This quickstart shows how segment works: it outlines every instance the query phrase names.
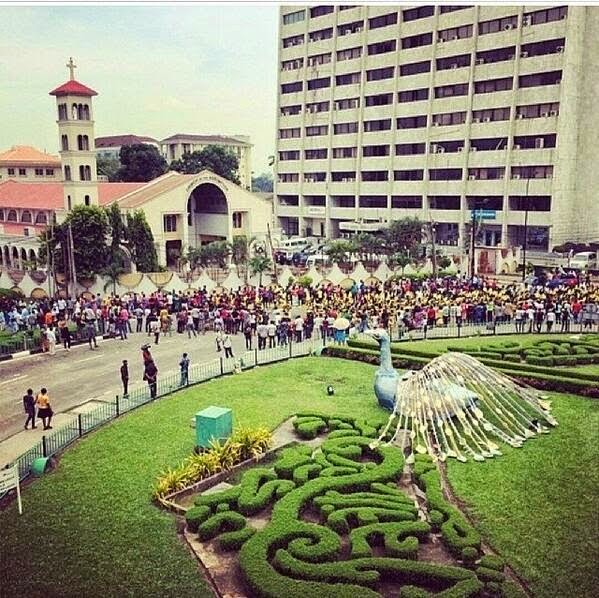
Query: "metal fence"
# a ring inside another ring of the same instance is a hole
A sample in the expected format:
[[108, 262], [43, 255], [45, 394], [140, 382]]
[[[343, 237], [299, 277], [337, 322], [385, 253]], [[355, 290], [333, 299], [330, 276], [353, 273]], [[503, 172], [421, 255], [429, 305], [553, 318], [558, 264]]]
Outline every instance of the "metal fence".
[[154, 398], [149, 387], [145, 385], [132, 389], [127, 396], [116, 396], [114, 401], [98, 400], [99, 405], [88, 411], [80, 413], [69, 422], [57, 427], [43, 436], [40, 442], [17, 458], [13, 464], [17, 463], [21, 480], [31, 474], [31, 466], [34, 460], [40, 457], [51, 457], [85, 434], [131, 410], [182, 389], [232, 373], [238, 368], [245, 370], [258, 366], [299, 357], [310, 355], [321, 341], [310, 339], [301, 342], [268, 349], [247, 351], [239, 357], [215, 359], [211, 361], [190, 366], [187, 382], [183, 381], [179, 372], [167, 375], [158, 379]]

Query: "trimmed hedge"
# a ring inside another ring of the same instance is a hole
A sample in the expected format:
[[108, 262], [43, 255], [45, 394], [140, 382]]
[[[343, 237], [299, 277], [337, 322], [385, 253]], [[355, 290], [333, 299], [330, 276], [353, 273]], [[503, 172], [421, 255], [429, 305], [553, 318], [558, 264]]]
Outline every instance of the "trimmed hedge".
[[372, 547], [376, 544], [383, 544], [386, 556], [410, 559], [416, 559], [420, 539], [424, 539], [431, 529], [427, 523], [420, 521], [403, 521], [397, 522], [376, 523], [359, 527], [350, 532], [351, 557], [355, 559], [372, 556]]
[[233, 511], [228, 511], [213, 515], [201, 524], [197, 530], [199, 539], [203, 541], [209, 540], [225, 532], [239, 531], [246, 526], [246, 520], [242, 515]]
[[272, 501], [273, 497], [280, 498], [295, 488], [295, 483], [290, 480], [278, 480], [275, 472], [271, 470], [263, 468], [256, 468], [246, 472], [243, 477], [241, 483], [241, 492], [238, 499], [238, 508], [241, 513], [247, 515], [252, 515], [262, 510]]
[[185, 517], [187, 528], [190, 532], [197, 532], [199, 525], [205, 521], [211, 515], [211, 511], [210, 507], [206, 506], [194, 506], [185, 512]]

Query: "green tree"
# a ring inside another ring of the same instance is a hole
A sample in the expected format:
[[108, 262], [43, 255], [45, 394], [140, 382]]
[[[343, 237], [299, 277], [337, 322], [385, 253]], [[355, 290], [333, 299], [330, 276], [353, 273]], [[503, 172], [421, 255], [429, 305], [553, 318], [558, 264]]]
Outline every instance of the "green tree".
[[156, 249], [152, 232], [146, 220], [145, 213], [141, 210], [135, 210], [133, 214], [127, 214], [127, 236], [129, 249], [131, 254], [131, 258], [136, 265], [138, 271], [145, 272], [154, 272], [158, 270], [158, 262]]
[[390, 256], [389, 261], [389, 265], [393, 268], [398, 266], [401, 270], [402, 276], [405, 268], [411, 261], [410, 257], [404, 252], [394, 253], [394, 254]]
[[117, 256], [120, 247], [126, 237], [126, 227], [123, 221], [122, 215], [118, 205], [115, 201], [106, 210], [110, 230], [111, 240], [111, 254], [113, 258]]
[[122, 146], [120, 152], [120, 158], [121, 166], [117, 174], [119, 180], [127, 182], [144, 182], [152, 180], [164, 174], [167, 170], [167, 165], [166, 161], [160, 154], [157, 148], [148, 144], [135, 144], [128, 146]]
[[[235, 235], [229, 246], [231, 258], [231, 260], [236, 267], [237, 275], [240, 276], [240, 266], [247, 265], [250, 253], [250, 248], [255, 241], [255, 237], [248, 238], [246, 235]], [[246, 269], [246, 280], [247, 278], [247, 267]]]
[[257, 192], [272, 192], [274, 187], [273, 177], [271, 173], [262, 173], [256, 177], [252, 177], [252, 191]]
[[324, 251], [331, 261], [335, 263], [343, 263], [348, 261], [350, 255], [354, 252], [355, 248], [354, 244], [349, 241], [340, 239], [342, 240], [333, 240], [326, 246]]
[[51, 234], [48, 227], [40, 236], [42, 261], [45, 261], [48, 250], [53, 252], [54, 263], [56, 270], [64, 272], [63, 250], [68, 246], [68, 232], [70, 227], [73, 240], [74, 257], [76, 271], [79, 276], [89, 277], [102, 271], [109, 261], [110, 257], [110, 251], [107, 245], [107, 239], [110, 229], [107, 215], [105, 210], [97, 206], [90, 206], [78, 205], [69, 213], [62, 224], [54, 226]]
[[271, 260], [267, 257], [263, 255], [256, 255], [249, 260], [249, 266], [253, 274], [258, 274], [259, 278], [259, 286], [262, 286], [262, 282], [263, 274], [268, 271], [272, 268], [272, 264]]
[[417, 254], [422, 241], [422, 224], [418, 218], [408, 218], [410, 217], [392, 222], [388, 229], [384, 232], [384, 244], [387, 255], [391, 255], [404, 252], [411, 256]]
[[115, 182], [120, 181], [119, 174], [119, 170], [121, 166], [119, 159], [112, 157], [106, 157], [98, 156], [96, 161], [97, 163], [97, 174], [99, 175], [106, 176], [110, 182]]
[[102, 270], [101, 274], [107, 279], [104, 285], [104, 291], [106, 292], [108, 288], [112, 287], [112, 294], [116, 296], [116, 285], [118, 281], [118, 277], [126, 272], [125, 268], [118, 262], [112, 261]]
[[194, 174], [206, 169], [235, 183], [240, 184], [238, 174], [239, 162], [237, 156], [232, 152], [223, 146], [211, 145], [207, 145], [204, 149], [189, 153], [184, 154], [181, 159], [173, 161], [169, 168], [185, 174]]

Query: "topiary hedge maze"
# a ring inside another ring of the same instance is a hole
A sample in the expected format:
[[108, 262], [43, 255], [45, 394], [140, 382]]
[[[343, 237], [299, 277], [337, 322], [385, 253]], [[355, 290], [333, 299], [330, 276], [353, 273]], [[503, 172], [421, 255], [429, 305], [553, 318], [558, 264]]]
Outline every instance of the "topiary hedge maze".
[[[257, 467], [246, 472], [238, 485], [219, 493], [200, 495], [186, 515], [188, 531], [196, 533], [201, 541], [214, 540], [221, 551], [237, 551], [243, 582], [253, 596], [277, 598], [304, 598], [311, 596], [366, 598], [388, 595], [417, 598], [435, 595], [447, 598], [502, 596], [504, 592], [503, 562], [496, 557], [481, 554], [479, 534], [458, 510], [446, 501], [441, 490], [439, 473], [429, 456], [418, 455], [411, 476], [427, 498], [419, 505], [400, 488], [399, 481], [405, 466], [402, 451], [394, 446], [369, 447], [378, 432], [378, 426], [350, 418], [325, 416], [318, 414], [300, 414], [294, 422], [299, 438], [309, 439], [328, 434], [318, 449], [301, 444], [283, 449], [271, 468]], [[445, 556], [443, 564], [433, 562], [427, 551], [434, 543], [436, 548], [440, 539]], [[268, 516], [270, 510], [270, 522], [259, 530], [252, 526], [251, 516]]]

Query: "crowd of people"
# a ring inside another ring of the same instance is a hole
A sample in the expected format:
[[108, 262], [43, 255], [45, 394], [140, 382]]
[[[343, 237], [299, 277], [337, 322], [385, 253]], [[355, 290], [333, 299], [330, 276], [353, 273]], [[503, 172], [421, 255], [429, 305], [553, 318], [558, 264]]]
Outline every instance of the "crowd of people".
[[336, 320], [341, 317], [347, 319], [349, 330], [363, 331], [369, 328], [382, 327], [400, 331], [437, 327], [513, 323], [517, 332], [568, 331], [574, 322], [589, 330], [599, 325], [599, 286], [588, 282], [554, 288], [527, 285], [520, 283], [500, 284], [491, 279], [444, 278], [415, 281], [405, 278], [384, 285], [356, 282], [348, 287], [330, 284], [307, 288], [292, 283], [288, 286], [246, 287], [235, 290], [216, 289], [211, 291], [201, 289], [184, 292], [129, 293], [121, 296], [110, 295], [69, 299], [22, 301], [0, 312], [0, 328], [15, 332], [40, 328], [45, 348], [51, 355], [60, 341], [66, 350], [70, 349], [73, 335], [88, 342], [91, 349], [96, 347], [96, 334], [126, 339], [132, 333], [146, 334], [158, 345], [162, 336], [175, 333], [200, 338], [210, 330], [216, 333], [216, 350], [232, 358], [231, 335], [243, 334], [247, 349], [272, 347], [311, 338], [334, 337]]

